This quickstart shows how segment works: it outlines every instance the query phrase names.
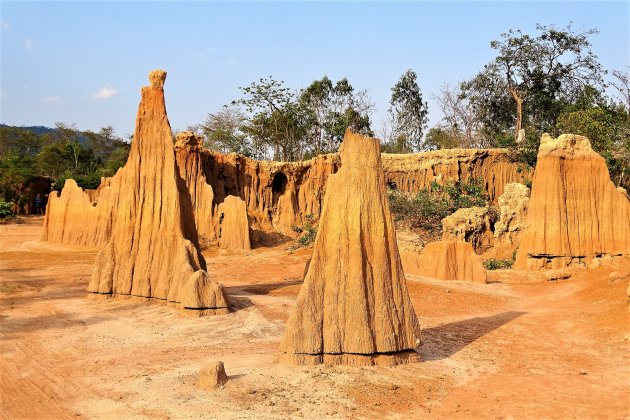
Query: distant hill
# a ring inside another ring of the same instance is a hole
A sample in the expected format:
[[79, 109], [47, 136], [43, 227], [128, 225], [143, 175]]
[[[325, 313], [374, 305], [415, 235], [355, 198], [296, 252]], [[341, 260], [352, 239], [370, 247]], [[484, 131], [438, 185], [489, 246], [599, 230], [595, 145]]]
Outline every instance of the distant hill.
[[17, 130], [29, 131], [37, 135], [41, 135], [43, 134], [55, 132], [57, 129], [43, 126], [11, 126], [4, 124], [0, 124], [0, 128], [11, 128]]
[[[12, 129], [18, 131], [29, 131], [38, 136], [45, 134], [50, 134], [58, 131], [58, 129], [49, 127], [41, 126], [12, 126], [4, 124], [0, 124], [0, 129], [5, 128]], [[89, 140], [79, 131], [77, 131], [78, 136], [77, 137], [78, 141], [83, 145]]]

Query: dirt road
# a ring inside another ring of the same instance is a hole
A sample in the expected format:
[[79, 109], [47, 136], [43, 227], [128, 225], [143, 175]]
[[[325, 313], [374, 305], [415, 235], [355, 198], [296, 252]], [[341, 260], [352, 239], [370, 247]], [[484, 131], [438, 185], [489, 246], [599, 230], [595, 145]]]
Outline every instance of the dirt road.
[[[409, 276], [408, 285], [423, 328], [422, 363], [389, 368], [295, 367], [279, 363], [278, 345], [287, 315], [299, 289], [308, 251], [291, 252], [284, 247], [257, 249], [245, 255], [225, 255], [214, 249], [206, 253], [210, 273], [224, 285], [237, 310], [228, 315], [190, 319], [173, 308], [156, 303], [122, 299], [90, 300], [85, 292], [96, 250], [39, 243], [41, 219], [33, 218], [22, 224], [0, 225], [0, 418], [338, 418], [630, 418], [630, 322], [626, 292], [628, 280], [623, 271], [603, 268], [575, 272], [570, 280], [521, 284], [497, 282], [485, 285], [432, 281]], [[199, 370], [212, 360], [223, 360], [230, 380], [225, 387], [212, 393], [194, 388]], [[512, 279], [510, 272], [492, 274], [495, 279]]]

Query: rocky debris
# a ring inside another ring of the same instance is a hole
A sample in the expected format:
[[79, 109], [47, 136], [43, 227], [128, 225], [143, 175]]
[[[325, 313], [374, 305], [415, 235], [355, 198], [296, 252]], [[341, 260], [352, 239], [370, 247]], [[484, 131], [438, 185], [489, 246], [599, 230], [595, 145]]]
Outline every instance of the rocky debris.
[[610, 179], [604, 158], [592, 150], [589, 140], [585, 137], [568, 134], [555, 138], [545, 134], [541, 139], [537, 165], [533, 180], [526, 222], [514, 268], [532, 270], [578, 266], [585, 267], [595, 258], [602, 255], [610, 255], [616, 258], [630, 254], [630, 199], [616, 188]]
[[471, 243], [475, 251], [480, 254], [487, 250], [493, 245], [494, 239], [492, 232], [493, 225], [490, 216], [488, 207], [475, 207], [459, 209], [452, 214], [442, 219], [442, 241], [461, 241]]
[[547, 270], [544, 274], [544, 278], [548, 281], [570, 280], [572, 273], [566, 269], [559, 269], [557, 270]]
[[499, 197], [498, 203], [499, 211], [499, 218], [494, 227], [494, 235], [496, 239], [496, 244], [502, 246], [508, 246], [514, 249], [518, 248], [520, 241], [520, 237], [525, 227], [528, 203], [529, 203], [530, 191], [528, 187], [519, 183], [510, 183], [505, 186], [504, 194]]
[[605, 267], [613, 265], [615, 257], [620, 256], [620, 255], [615, 256], [607, 254], [603, 254], [605, 255], [598, 255], [593, 258], [588, 265], [589, 268], [597, 268], [601, 266]]
[[[138, 110], [135, 131], [127, 164], [110, 180], [110, 184], [101, 195], [99, 206], [111, 208], [109, 240], [97, 255], [92, 277], [88, 286], [88, 291], [102, 294], [125, 295], [159, 299], [174, 303], [185, 309], [201, 311], [205, 314], [228, 312], [228, 304], [222, 286], [211, 279], [205, 270], [205, 261], [198, 249], [194, 218], [188, 192], [178, 173], [173, 153], [173, 141], [165, 107], [163, 85], [167, 73], [159, 70], [150, 73], [151, 86], [142, 88], [142, 98]], [[104, 193], [107, 199], [103, 202]]]
[[222, 361], [216, 361], [218, 362], [211, 363], [200, 371], [199, 378], [197, 384], [197, 388], [199, 389], [211, 391], [224, 386], [227, 382], [228, 378], [225, 372], [224, 365]]
[[420, 345], [420, 326], [408, 293], [396, 243], [395, 228], [389, 209], [381, 161], [379, 140], [352, 133], [347, 130], [340, 151], [342, 165], [337, 174], [329, 176], [317, 235], [309, 268], [298, 296], [295, 308], [291, 311], [280, 347], [289, 361], [301, 364], [342, 364], [363, 365], [384, 364], [388, 365], [419, 360], [414, 349]]
[[236, 250], [251, 250], [248, 219], [245, 202], [241, 198], [234, 196], [228, 196], [219, 206], [218, 210], [220, 223], [220, 230], [219, 245], [221, 249]]
[[438, 241], [427, 244], [417, 263], [417, 275], [429, 277], [444, 280], [459, 280], [480, 283], [487, 283], [487, 272], [482, 263], [478, 255], [476, 255], [470, 243], [461, 241]]

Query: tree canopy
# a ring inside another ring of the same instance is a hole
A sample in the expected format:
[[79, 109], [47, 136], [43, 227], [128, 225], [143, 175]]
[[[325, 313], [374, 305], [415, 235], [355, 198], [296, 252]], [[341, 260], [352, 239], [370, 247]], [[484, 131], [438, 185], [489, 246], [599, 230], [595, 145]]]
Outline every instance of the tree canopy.
[[423, 135], [427, 126], [428, 118], [428, 104], [423, 99], [421, 91], [417, 81], [417, 74], [412, 70], [407, 70], [392, 88], [392, 92], [389, 111], [392, 123], [392, 137], [397, 149], [398, 153], [407, 153], [423, 149]]
[[25, 204], [28, 185], [30, 181], [39, 176], [51, 178], [55, 189], [60, 190], [68, 178], [74, 178], [82, 188], [96, 188], [100, 183], [102, 177], [112, 176], [126, 162], [129, 150], [129, 144], [115, 135], [112, 127], [104, 127], [96, 133], [89, 131], [80, 131], [74, 126], [57, 122], [55, 129], [45, 130], [39, 135], [28, 129], [6, 126], [0, 127], [0, 200], [8, 202], [13, 201], [20, 204]]

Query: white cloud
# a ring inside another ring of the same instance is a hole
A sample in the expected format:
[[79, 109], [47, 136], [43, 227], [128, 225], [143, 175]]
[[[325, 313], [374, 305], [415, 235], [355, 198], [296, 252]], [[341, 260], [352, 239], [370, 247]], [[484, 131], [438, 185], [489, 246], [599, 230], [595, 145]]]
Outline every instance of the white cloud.
[[9, 28], [9, 24], [8, 22], [4, 20], [0, 20], [0, 27], [4, 30], [8, 30]]
[[24, 45], [26, 49], [32, 49], [33, 47], [33, 41], [30, 39], [28, 39], [26, 40]]
[[47, 104], [57, 103], [61, 103], [61, 98], [56, 96], [47, 96], [42, 99], [42, 103]]
[[99, 91], [93, 94], [93, 97], [97, 99], [108, 99], [118, 94], [118, 91], [113, 87], [109, 85], [102, 87]]

